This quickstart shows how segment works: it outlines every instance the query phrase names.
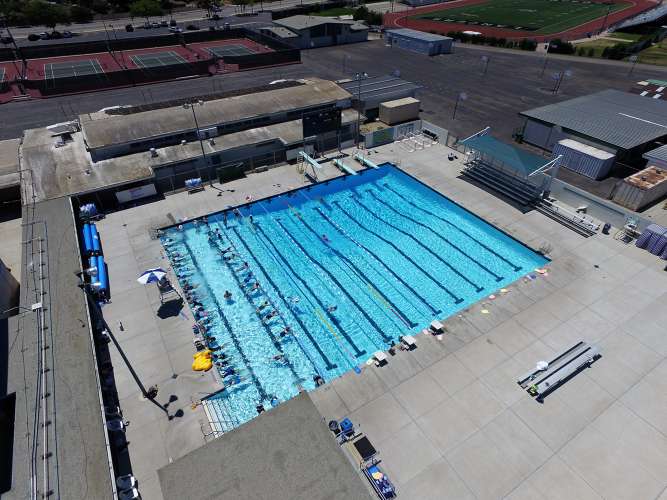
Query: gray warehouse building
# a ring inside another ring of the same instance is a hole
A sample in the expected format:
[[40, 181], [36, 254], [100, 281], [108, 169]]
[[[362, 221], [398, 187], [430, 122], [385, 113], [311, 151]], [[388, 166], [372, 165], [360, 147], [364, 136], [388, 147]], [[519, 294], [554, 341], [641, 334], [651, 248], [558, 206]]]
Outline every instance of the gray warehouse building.
[[364, 24], [357, 21], [348, 21], [319, 16], [298, 15], [274, 21], [275, 25], [283, 29], [269, 28], [261, 29], [262, 34], [279, 39], [301, 49], [305, 49], [367, 41], [369, 28]]
[[617, 160], [627, 163], [643, 163], [642, 155], [658, 146], [667, 139], [667, 101], [648, 99], [638, 95], [615, 90], [606, 90], [589, 95], [521, 112], [520, 115], [526, 119], [523, 131], [523, 141], [549, 151], [553, 151], [556, 144], [563, 139], [572, 139], [579, 142], [614, 154]]
[[449, 37], [404, 28], [402, 29], [390, 30], [386, 32], [386, 38], [388, 43], [393, 47], [398, 47], [420, 53], [432, 56], [434, 55], [452, 53], [453, 39]]

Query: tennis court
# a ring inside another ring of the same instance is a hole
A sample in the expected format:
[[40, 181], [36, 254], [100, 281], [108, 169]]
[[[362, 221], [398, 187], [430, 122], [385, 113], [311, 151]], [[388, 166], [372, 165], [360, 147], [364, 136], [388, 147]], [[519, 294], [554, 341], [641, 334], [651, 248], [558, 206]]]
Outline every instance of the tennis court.
[[229, 56], [241, 56], [253, 54], [257, 53], [257, 52], [243, 45], [229, 44], [229, 45], [210, 47], [206, 47], [207, 51], [216, 57], [223, 58]]
[[90, 59], [88, 60], [83, 60], [52, 63], [48, 63], [44, 65], [44, 76], [46, 80], [51, 80], [99, 74], [105, 73], [97, 59]]
[[150, 69], [179, 64], [186, 64], [189, 62], [177, 53], [172, 51], [166, 51], [162, 52], [148, 53], [131, 55], [131, 59], [138, 68], [145, 69]]

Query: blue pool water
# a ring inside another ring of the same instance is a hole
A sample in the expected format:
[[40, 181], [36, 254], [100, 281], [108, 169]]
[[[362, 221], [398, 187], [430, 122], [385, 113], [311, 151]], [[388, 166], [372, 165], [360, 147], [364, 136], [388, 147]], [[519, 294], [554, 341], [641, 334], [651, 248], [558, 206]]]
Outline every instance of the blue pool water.
[[[375, 351], [387, 349], [401, 335], [418, 332], [435, 319], [445, 318], [495, 291], [547, 262], [544, 258], [388, 163], [378, 169], [316, 185], [242, 207], [239, 217], [228, 211], [226, 224], [222, 213], [208, 216], [208, 223], [186, 223], [181, 231], [171, 228], [163, 236], [163, 242], [183, 286], [184, 280], [196, 285], [197, 296], [207, 313], [206, 330], [222, 349], [216, 352], [224, 356], [223, 366], [215, 367], [225, 383], [235, 383], [206, 401], [215, 428], [223, 432], [255, 417], [259, 403], [267, 409], [296, 395], [300, 389], [314, 389], [316, 375], [327, 382], [364, 363]], [[238, 255], [226, 261], [219, 252], [227, 248]], [[266, 314], [275, 310], [277, 315], [266, 321]], [[253, 291], [243, 283], [261, 285]], [[224, 298], [226, 290], [232, 293], [231, 301]], [[285, 356], [281, 362], [273, 359], [276, 354]], [[291, 328], [287, 335], [280, 336], [285, 327]]]

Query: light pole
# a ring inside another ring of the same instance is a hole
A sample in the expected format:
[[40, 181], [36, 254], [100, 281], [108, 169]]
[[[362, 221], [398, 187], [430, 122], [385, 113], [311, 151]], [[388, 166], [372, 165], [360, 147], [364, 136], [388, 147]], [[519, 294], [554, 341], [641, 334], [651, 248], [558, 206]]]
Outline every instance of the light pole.
[[552, 90], [552, 94], [557, 94], [561, 87], [565, 77], [572, 77], [572, 70], [564, 70], [560, 72], [552, 74], [552, 78], [557, 81]]
[[490, 59], [490, 57], [486, 55], [482, 55], [484, 56], [481, 56], [481, 61], [484, 65], [482, 76], [485, 76], [487, 72], [488, 66]]
[[540, 76], [542, 78], [546, 69], [547, 64], [548, 60], [548, 55], [550, 47], [550, 42], [546, 42], [545, 44], [546, 54], [545, 52], [544, 62], [542, 68], [542, 70]]
[[629, 57], [629, 62], [633, 63], [629, 71], [628, 75], [632, 74], [633, 71], [638, 61], [638, 57], [637, 55], [633, 55]]
[[460, 92], [457, 97], [457, 98], [453, 112], [453, 114], [452, 119], [455, 120], [457, 111], [460, 101], [466, 101], [468, 97], [466, 93], [464, 92]]
[[357, 104], [358, 109], [357, 110], [358, 114], [357, 117], [356, 144], [356, 148], [359, 149], [360, 126], [362, 105], [361, 104], [361, 81], [369, 76], [364, 72], [355, 74], [355, 79], [358, 83]]
[[[196, 129], [196, 134], [200, 144], [202, 156], [204, 163], [208, 170], [209, 165], [208, 162], [208, 158], [206, 154], [196, 114], [195, 107], [196, 105], [203, 106], [205, 101], [199, 100], [197, 101], [192, 101], [188, 103], [183, 104], [183, 109], [191, 109], [192, 111], [194, 122]], [[198, 175], [201, 177], [201, 175], [198, 167], [196, 167]]]
[[609, 16], [612, 4], [611, 1], [608, 5], [608, 8], [605, 16], [603, 22], [600, 32], [601, 33], [605, 30], [607, 22], [608, 16]]

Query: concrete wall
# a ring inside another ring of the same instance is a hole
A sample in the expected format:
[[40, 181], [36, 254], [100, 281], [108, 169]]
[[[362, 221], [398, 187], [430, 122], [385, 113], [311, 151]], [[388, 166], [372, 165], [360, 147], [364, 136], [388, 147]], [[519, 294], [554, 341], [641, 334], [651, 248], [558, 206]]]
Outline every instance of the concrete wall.
[[19, 311], [15, 310], [3, 315], [2, 312], [16, 307], [19, 302], [19, 282], [13, 277], [0, 258], [0, 318], [4, 318], [10, 315], [13, 315]]

